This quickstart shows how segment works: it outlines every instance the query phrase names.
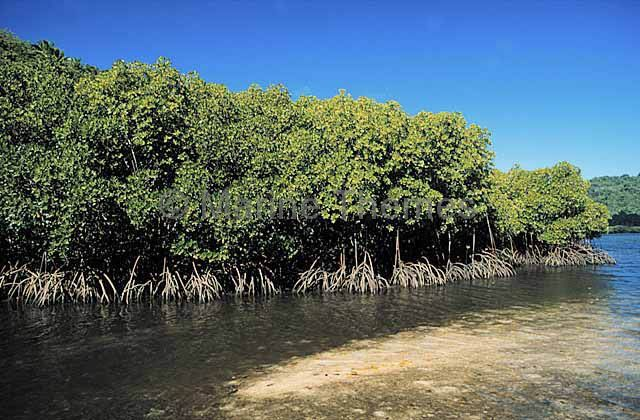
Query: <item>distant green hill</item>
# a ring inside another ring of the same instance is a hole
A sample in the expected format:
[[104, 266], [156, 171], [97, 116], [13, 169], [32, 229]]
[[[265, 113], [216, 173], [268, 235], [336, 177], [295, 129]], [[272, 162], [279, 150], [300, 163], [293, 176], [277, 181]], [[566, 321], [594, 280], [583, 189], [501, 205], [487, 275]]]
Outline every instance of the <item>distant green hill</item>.
[[627, 175], [598, 177], [591, 180], [591, 185], [590, 194], [595, 200], [604, 204], [608, 207], [612, 217], [611, 226], [640, 226], [640, 174], [637, 176], [631, 176]]

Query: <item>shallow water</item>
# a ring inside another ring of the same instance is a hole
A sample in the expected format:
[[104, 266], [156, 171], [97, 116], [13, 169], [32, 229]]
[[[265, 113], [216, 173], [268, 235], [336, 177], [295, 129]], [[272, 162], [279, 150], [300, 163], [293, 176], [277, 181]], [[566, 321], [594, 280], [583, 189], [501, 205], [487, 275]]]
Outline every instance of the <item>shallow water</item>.
[[[595, 242], [619, 260], [617, 266], [593, 268], [538, 270], [522, 272], [514, 278], [464, 282], [443, 287], [414, 290], [395, 290], [380, 296], [358, 296], [346, 295], [297, 297], [285, 296], [258, 302], [218, 302], [206, 305], [142, 305], [126, 307], [60, 307], [44, 309], [0, 309], [0, 392], [0, 415], [6, 418], [195, 418], [223, 416], [229, 414], [220, 409], [235, 393], [228, 381], [252, 375], [293, 358], [317, 354], [357, 340], [381, 337], [425, 327], [460, 325], [473, 334], [512, 319], [523, 329], [535, 334], [539, 331], [561, 331], [565, 336], [587, 337], [598, 343], [605, 343], [606, 352], [597, 354], [598, 378], [582, 377], [582, 387], [590, 388], [604, 403], [623, 407], [631, 416], [640, 412], [640, 290], [640, 234], [621, 234], [603, 237]], [[535, 342], [527, 351], [536, 353]], [[523, 413], [535, 417], [538, 412]], [[538, 313], [546, 316], [529, 316]]]

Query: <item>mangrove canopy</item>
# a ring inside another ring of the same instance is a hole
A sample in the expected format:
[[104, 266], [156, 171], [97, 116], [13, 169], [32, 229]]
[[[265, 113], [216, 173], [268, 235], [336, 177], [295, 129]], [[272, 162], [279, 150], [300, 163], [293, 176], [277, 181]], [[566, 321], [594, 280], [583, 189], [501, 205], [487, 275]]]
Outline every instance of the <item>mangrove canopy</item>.
[[[599, 235], [607, 226], [608, 210], [588, 197], [589, 183], [568, 162], [534, 172], [516, 168], [504, 174], [495, 170], [488, 129], [467, 122], [461, 114], [451, 112], [407, 114], [397, 102], [380, 103], [368, 98], [354, 98], [342, 91], [329, 100], [303, 96], [294, 100], [284, 86], [256, 87], [234, 93], [221, 84], [205, 82], [196, 73], [182, 74], [163, 58], [152, 64], [116, 61], [110, 69], [100, 70], [69, 58], [47, 41], [32, 45], [2, 32], [0, 44], [0, 265], [21, 263], [40, 268], [45, 255], [47, 266], [77, 272], [103, 273], [115, 289], [122, 289], [134, 264], [138, 274], [164, 272], [169, 265], [178, 272], [260, 273], [282, 287], [291, 287], [299, 274], [313, 265], [331, 268], [352, 260], [357, 265], [366, 257], [381, 275], [389, 278], [399, 248], [404, 260], [427, 258], [434, 264], [471, 261], [481, 250], [499, 247], [549, 247], [569, 245]], [[300, 215], [301, 204], [310, 204], [313, 214]], [[278, 203], [277, 213], [255, 211]], [[222, 204], [232, 211], [217, 211]]]

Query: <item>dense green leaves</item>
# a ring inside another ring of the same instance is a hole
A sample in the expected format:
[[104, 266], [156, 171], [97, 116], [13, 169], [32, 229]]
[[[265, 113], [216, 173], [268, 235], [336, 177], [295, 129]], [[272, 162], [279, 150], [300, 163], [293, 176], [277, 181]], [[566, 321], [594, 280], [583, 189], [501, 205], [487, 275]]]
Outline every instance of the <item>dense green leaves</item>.
[[605, 206], [596, 202], [588, 196], [589, 182], [581, 177], [579, 169], [563, 161], [553, 167], [531, 171], [527, 171], [517, 167], [506, 173], [496, 171], [493, 175], [494, 188], [492, 192], [491, 205], [499, 232], [513, 239], [538, 240], [548, 244], [561, 245], [585, 238], [592, 237], [607, 229], [608, 212]]
[[82, 254], [77, 243], [91, 238], [88, 219], [95, 206], [96, 197], [103, 183], [86, 164], [87, 148], [69, 138], [67, 118], [74, 106], [74, 86], [82, 77], [93, 76], [95, 69], [80, 65], [77, 60], [68, 59], [49, 43], [29, 45], [5, 33], [0, 33], [0, 229], [7, 254], [16, 258], [48, 252], [57, 257], [67, 257], [69, 253]]
[[593, 199], [607, 206], [612, 215], [611, 225], [640, 226], [640, 175], [636, 176], [623, 175], [621, 176], [614, 176], [600, 177], [592, 179], [590, 193]]
[[[396, 102], [380, 103], [367, 98], [354, 98], [343, 92], [329, 100], [304, 96], [294, 101], [282, 85], [231, 92], [224, 86], [205, 82], [195, 74], [181, 74], [164, 58], [153, 64], [116, 62], [110, 69], [99, 72], [67, 57], [49, 43], [29, 45], [7, 34], [0, 35], [0, 245], [6, 260], [35, 259], [46, 252], [55, 262], [126, 270], [139, 255], [147, 265], [157, 264], [167, 258], [178, 264], [247, 265], [294, 273], [317, 257], [329, 260], [356, 244], [381, 260], [392, 254], [397, 230], [414, 255], [434, 255], [464, 258], [471, 244], [488, 245], [488, 220], [504, 238], [529, 238], [550, 244], [564, 243], [594, 236], [606, 226], [606, 210], [587, 197], [588, 185], [569, 164], [532, 172], [515, 169], [505, 174], [493, 173], [493, 157], [488, 130], [467, 123], [460, 113], [421, 113], [410, 117]], [[309, 218], [298, 214], [305, 200], [314, 200]], [[289, 217], [271, 218], [268, 212], [254, 212], [266, 206], [266, 210], [279, 210]], [[241, 212], [216, 211], [226, 204], [242, 208]], [[441, 210], [436, 218], [430, 213], [435, 207]]]

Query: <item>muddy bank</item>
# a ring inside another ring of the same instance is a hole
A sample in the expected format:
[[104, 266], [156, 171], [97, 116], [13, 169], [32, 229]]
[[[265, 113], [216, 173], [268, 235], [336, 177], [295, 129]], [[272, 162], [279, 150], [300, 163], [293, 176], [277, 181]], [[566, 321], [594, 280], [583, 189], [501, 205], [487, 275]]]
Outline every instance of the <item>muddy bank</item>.
[[[231, 418], [414, 418], [475, 416], [479, 418], [496, 417], [535, 417], [556, 416], [570, 418], [597, 417], [640, 417], [637, 399], [619, 396], [608, 385], [613, 382], [631, 387], [637, 386], [640, 359], [621, 341], [604, 339], [593, 332], [612, 326], [609, 320], [590, 314], [588, 304], [566, 303], [543, 309], [532, 310], [523, 308], [499, 311], [488, 311], [444, 327], [415, 329], [377, 340], [356, 341], [342, 347], [303, 358], [296, 358], [230, 383], [239, 391], [228, 397], [222, 413]], [[625, 371], [633, 374], [621, 375], [616, 367], [607, 365], [609, 353], [631, 351]]]

